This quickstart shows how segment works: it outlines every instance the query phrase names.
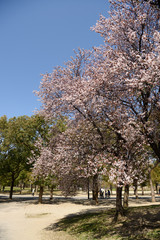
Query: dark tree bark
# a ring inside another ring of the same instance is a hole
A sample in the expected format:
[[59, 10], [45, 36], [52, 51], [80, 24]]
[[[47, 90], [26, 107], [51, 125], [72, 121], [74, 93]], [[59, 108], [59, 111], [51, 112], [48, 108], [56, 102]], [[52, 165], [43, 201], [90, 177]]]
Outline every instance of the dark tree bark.
[[22, 188], [23, 190], [22, 184], [20, 184], [20, 194], [22, 194]]
[[30, 190], [32, 194], [33, 184], [30, 184]]
[[12, 199], [13, 195], [13, 190], [15, 181], [14, 174], [12, 174], [12, 177], [10, 189], [9, 199]]
[[135, 179], [133, 184], [134, 188], [134, 194], [137, 200], [138, 198], [138, 186], [137, 179]]
[[158, 195], [158, 183], [155, 183], [156, 192]]
[[124, 196], [123, 203], [123, 207], [126, 208], [128, 207], [129, 193], [129, 185], [126, 185], [124, 191]]
[[90, 198], [90, 191], [89, 193], [90, 189], [90, 181], [88, 177], [87, 186], [88, 198], [89, 200]]
[[117, 221], [119, 217], [124, 216], [124, 209], [122, 205], [122, 187], [117, 187], [116, 190], [116, 212], [114, 220]]
[[50, 191], [50, 200], [54, 199], [53, 198], [53, 192], [54, 186], [51, 186]]
[[113, 189], [112, 184], [110, 184], [110, 189], [112, 195], [112, 191]]
[[41, 204], [42, 202], [43, 190], [44, 190], [43, 186], [40, 186], [40, 189], [38, 202]]
[[93, 201], [94, 199], [97, 205], [98, 201], [98, 174], [96, 174], [95, 176], [94, 174], [93, 181], [93, 187], [92, 191], [93, 195]]

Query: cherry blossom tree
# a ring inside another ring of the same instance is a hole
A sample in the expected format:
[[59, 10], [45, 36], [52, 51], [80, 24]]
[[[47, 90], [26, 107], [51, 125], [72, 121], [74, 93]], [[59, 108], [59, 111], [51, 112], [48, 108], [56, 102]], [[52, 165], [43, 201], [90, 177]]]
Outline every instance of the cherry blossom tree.
[[[98, 201], [98, 178], [99, 174], [101, 174], [106, 171], [106, 167], [109, 161], [107, 157], [106, 158], [106, 153], [104, 147], [101, 143], [100, 138], [96, 130], [90, 122], [79, 121], [78, 122], [72, 121], [71, 125], [68, 128], [64, 133], [59, 136], [59, 140], [57, 141], [57, 145], [55, 149], [55, 157], [54, 161], [57, 163], [56, 169], [59, 174], [61, 179], [65, 179], [63, 182], [71, 186], [71, 190], [73, 191], [72, 187], [81, 181], [86, 183], [88, 179], [93, 181], [92, 187], [93, 197], [94, 200]], [[69, 186], [65, 188], [70, 195]], [[68, 184], [73, 182], [76, 184]], [[74, 189], [76, 192], [76, 185]], [[85, 127], [87, 123], [87, 128]]]
[[[160, 80], [159, 71], [160, 64], [159, 51], [159, 43], [160, 39], [159, 28], [159, 9], [151, 8], [149, 3], [142, 1], [127, 1], [111, 1], [111, 9], [109, 20], [102, 16], [93, 29], [97, 32], [104, 38], [105, 44], [103, 48], [96, 49], [97, 53], [103, 57], [100, 72], [98, 75], [98, 79], [103, 79], [107, 91], [112, 92], [115, 87], [116, 91], [113, 99], [117, 102], [119, 120], [123, 119], [120, 130], [121, 137], [122, 135], [125, 140], [127, 136], [127, 131], [130, 127], [134, 130], [132, 136], [133, 138], [141, 137], [141, 147], [145, 144], [149, 144], [151, 147], [158, 161], [160, 161], [160, 154], [159, 150], [160, 140], [160, 136], [157, 137], [157, 127], [151, 117], [154, 111], [159, 111], [160, 96], [159, 93]], [[115, 112], [109, 115], [115, 127]]]
[[[119, 110], [119, 116], [127, 116], [127, 127], [125, 122], [122, 123], [121, 133], [125, 137], [125, 132], [128, 127], [133, 126], [136, 131], [137, 136], [140, 135], [148, 142], [159, 161], [160, 157], [159, 147], [160, 141], [159, 137], [155, 136], [157, 129], [154, 121], [151, 117], [154, 111], [159, 111], [160, 103], [159, 87], [160, 75], [159, 69], [160, 65], [160, 58], [159, 53], [160, 47], [159, 43], [160, 39], [159, 26], [158, 20], [159, 14], [159, 10], [155, 9], [151, 9], [149, 3], [142, 1], [131, 1], [128, 0], [124, 1], [111, 1], [112, 6], [111, 11], [111, 16], [108, 20], [102, 16], [94, 28], [95, 31], [100, 33], [104, 38], [106, 46], [101, 50], [105, 58], [103, 58], [103, 66], [104, 79], [106, 76], [107, 82], [111, 81], [110, 88], [116, 87], [116, 101], [118, 102]], [[107, 74], [105, 74], [105, 70], [107, 70]], [[111, 56], [109, 60], [107, 59]], [[100, 76], [102, 69], [99, 75]]]
[[[102, 35], [104, 39], [104, 45], [93, 49], [95, 51], [79, 50], [71, 60], [67, 62], [65, 67], [56, 67], [51, 74], [44, 74], [41, 82], [40, 89], [37, 93], [42, 102], [42, 113], [47, 118], [52, 118], [59, 114], [67, 115], [73, 120], [78, 122], [83, 121], [86, 133], [89, 126], [92, 126], [98, 137], [97, 143], [100, 144], [101, 154], [106, 157], [109, 165], [112, 164], [111, 177], [116, 178], [117, 188], [117, 214], [123, 211], [121, 202], [122, 186], [136, 175], [133, 170], [139, 169], [138, 166], [144, 166], [143, 162], [144, 158], [129, 158], [128, 151], [133, 155], [131, 151], [136, 142], [139, 143], [139, 148], [144, 148], [144, 145], [149, 145], [158, 161], [160, 161], [160, 139], [156, 124], [152, 117], [153, 113], [160, 110], [160, 70], [160, 58], [159, 53], [160, 49], [159, 16], [159, 9], [150, 7], [150, 3], [145, 1], [127, 0], [110, 0], [111, 6], [110, 16], [107, 20], [104, 16], [101, 16], [95, 27], [91, 28]], [[107, 144], [105, 135], [108, 130], [113, 132], [116, 136], [114, 144]], [[66, 153], [63, 157], [65, 162], [71, 166], [71, 161]], [[62, 152], [69, 147], [62, 144], [63, 148], [61, 147]], [[101, 157], [98, 162], [103, 162]], [[92, 155], [87, 155], [88, 159]], [[110, 156], [112, 160], [110, 163]]]
[[45, 128], [47, 129], [44, 134], [40, 136], [37, 140], [34, 145], [34, 150], [32, 151], [32, 155], [29, 160], [32, 165], [32, 175], [34, 183], [35, 183], [40, 186], [39, 199], [39, 203], [42, 203], [42, 198], [45, 184], [46, 185], [50, 185], [51, 187], [51, 197], [52, 199], [53, 188], [55, 185], [56, 171], [56, 167], [54, 159], [54, 147], [57, 141], [57, 136], [62, 133], [65, 129], [66, 127], [65, 118], [59, 117], [59, 118], [48, 120], [45, 121]]
[[[49, 176], [53, 176], [54, 172], [54, 166], [53, 155], [49, 147], [47, 146], [43, 146], [42, 142], [40, 139], [36, 142], [35, 146], [36, 150], [36, 155], [34, 152], [32, 158], [30, 158], [30, 162], [33, 164], [32, 173], [34, 183], [35, 183], [40, 186], [39, 199], [39, 203], [42, 203], [42, 199], [44, 188], [46, 181], [51, 177]], [[38, 150], [38, 155], [37, 153]]]

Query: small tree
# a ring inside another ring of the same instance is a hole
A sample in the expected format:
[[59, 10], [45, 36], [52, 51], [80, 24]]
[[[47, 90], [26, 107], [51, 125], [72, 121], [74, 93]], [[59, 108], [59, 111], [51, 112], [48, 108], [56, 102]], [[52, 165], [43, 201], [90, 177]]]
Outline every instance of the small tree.
[[65, 125], [65, 117], [60, 117], [58, 118], [53, 120], [53, 119], [49, 121], [46, 121], [47, 131], [46, 133], [38, 138], [34, 145], [34, 151], [32, 151], [32, 155], [30, 159], [29, 158], [30, 162], [33, 166], [32, 170], [33, 182], [40, 186], [39, 201], [39, 203], [42, 203], [42, 199], [44, 186], [50, 184], [53, 191], [53, 185], [54, 187], [53, 181], [56, 177], [55, 172], [56, 174], [56, 168], [54, 154], [54, 147], [57, 141], [58, 135], [62, 133], [66, 129]]

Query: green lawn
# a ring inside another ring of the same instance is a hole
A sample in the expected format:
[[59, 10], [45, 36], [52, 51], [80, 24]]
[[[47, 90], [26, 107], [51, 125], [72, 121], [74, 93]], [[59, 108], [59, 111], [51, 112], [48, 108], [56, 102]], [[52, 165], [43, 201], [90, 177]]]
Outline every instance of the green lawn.
[[[21, 195], [30, 194], [31, 194], [31, 188], [27, 187], [23, 188], [25, 189], [22, 189]], [[16, 185], [13, 190], [13, 194], [19, 195], [20, 193], [20, 187], [16, 187]], [[3, 193], [2, 189], [0, 193], [5, 194], [9, 194], [10, 188], [9, 186], [6, 186], [4, 191]], [[56, 189], [54, 189], [53, 194], [54, 196], [61, 195], [62, 195], [61, 191]], [[44, 189], [44, 195], [50, 195], [50, 191], [46, 189]], [[39, 193], [39, 189], [38, 187], [38, 191], [37, 195]]]
[[95, 240], [99, 239], [118, 240], [160, 240], [160, 206], [156, 205], [153, 206], [129, 208], [126, 212], [126, 216], [120, 220], [116, 223], [112, 220], [116, 210], [112, 209], [95, 213], [89, 213], [78, 215], [73, 215], [65, 218], [50, 227], [47, 231], [65, 231], [70, 234], [75, 236], [75, 239], [82, 240]]

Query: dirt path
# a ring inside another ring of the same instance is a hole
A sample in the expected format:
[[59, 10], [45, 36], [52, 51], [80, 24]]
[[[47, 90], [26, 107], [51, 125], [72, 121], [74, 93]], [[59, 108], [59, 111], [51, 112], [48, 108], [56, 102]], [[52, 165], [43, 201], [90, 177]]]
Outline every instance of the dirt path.
[[[68, 202], [70, 201], [62, 202], [57, 202], [50, 204], [43, 204], [41, 205], [37, 204], [28, 202], [30, 201], [22, 202], [17, 201], [15, 202], [10, 202], [6, 203], [5, 201], [0, 203], [0, 240], [61, 240], [75, 240], [75, 237], [72, 237], [63, 232], [58, 232], [48, 231], [47, 229], [51, 224], [55, 223], [60, 219], [68, 215], [69, 214], [73, 214], [78, 213], [84, 211], [96, 211], [96, 209], [113, 207], [115, 199], [109, 199], [111, 200], [101, 201], [99, 206], [86, 205], [80, 204], [80, 199], [79, 202]], [[148, 205], [152, 204], [148, 197], [137, 200], [130, 198], [130, 206], [144, 205]], [[160, 202], [159, 197], [157, 200], [159, 204]]]
[[[93, 206], [86, 206], [69, 203], [54, 204], [54, 205], [45, 204], [39, 205], [24, 203], [10, 202], [12, 203], [1, 203], [0, 212], [0, 239], [3, 240], [39, 240], [46, 239], [44, 240], [53, 239], [59, 239], [61, 233], [55, 233], [54, 238], [50, 238], [51, 236], [50, 232], [43, 230], [53, 223], [67, 215], [89, 209], [96, 208]], [[46, 232], [44, 237], [44, 231]], [[60, 239], [65, 239], [64, 237]]]

